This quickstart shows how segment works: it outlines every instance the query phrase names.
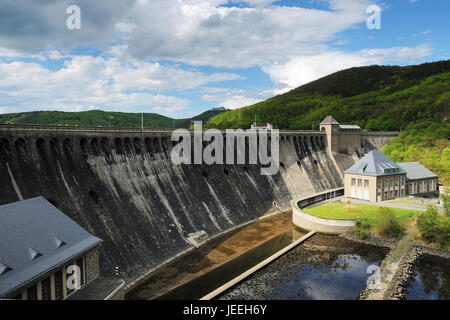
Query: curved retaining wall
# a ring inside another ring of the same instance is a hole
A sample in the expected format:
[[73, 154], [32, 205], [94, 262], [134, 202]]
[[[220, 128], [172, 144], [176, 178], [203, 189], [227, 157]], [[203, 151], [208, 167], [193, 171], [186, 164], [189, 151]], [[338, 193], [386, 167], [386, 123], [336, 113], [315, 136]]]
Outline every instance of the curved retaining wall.
[[343, 195], [344, 189], [341, 188], [319, 193], [312, 196], [306, 197], [293, 202], [293, 224], [298, 227], [307, 230], [312, 230], [323, 233], [332, 234], [340, 234], [351, 230], [355, 225], [355, 220], [339, 220], [322, 218], [306, 213], [302, 209], [307, 206], [327, 199], [327, 195], [329, 196], [330, 192], [336, 192], [336, 196]]

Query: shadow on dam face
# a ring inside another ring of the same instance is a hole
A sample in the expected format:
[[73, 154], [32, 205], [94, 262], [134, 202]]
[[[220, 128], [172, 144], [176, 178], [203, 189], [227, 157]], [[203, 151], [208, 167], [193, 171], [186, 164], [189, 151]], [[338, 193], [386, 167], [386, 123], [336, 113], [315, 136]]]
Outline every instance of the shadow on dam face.
[[[206, 233], [206, 238], [211, 239], [238, 226], [270, 213], [289, 209], [293, 199], [340, 187], [343, 183], [339, 167], [344, 167], [354, 162], [355, 156], [344, 155], [335, 161], [326, 146], [323, 132], [284, 132], [280, 140], [280, 171], [272, 176], [264, 176], [260, 174], [261, 165], [176, 165], [171, 162], [171, 152], [170, 131], [147, 130], [140, 132], [135, 129], [55, 128], [0, 126], [0, 191], [0, 205], [40, 196], [56, 203], [57, 207], [81, 226], [103, 240], [100, 252], [100, 270], [103, 275], [114, 275], [116, 266], [129, 283], [192, 247], [185, 234]], [[369, 148], [376, 144], [374, 137], [367, 144]]]
[[199, 299], [223, 284], [231, 280], [307, 233], [301, 230], [293, 228], [291, 211], [283, 214], [276, 214], [262, 219], [256, 222], [223, 235], [184, 255], [172, 262], [156, 270], [148, 276], [146, 280], [126, 294], [126, 299], [132, 300], [153, 299]]

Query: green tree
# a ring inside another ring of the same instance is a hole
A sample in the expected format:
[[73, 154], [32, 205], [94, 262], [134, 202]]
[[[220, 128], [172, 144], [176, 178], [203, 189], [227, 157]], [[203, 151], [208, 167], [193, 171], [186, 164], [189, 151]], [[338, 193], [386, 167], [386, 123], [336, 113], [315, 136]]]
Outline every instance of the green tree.
[[399, 238], [403, 235], [404, 229], [399, 223], [396, 217], [394, 212], [390, 209], [385, 207], [380, 207], [379, 212], [380, 210], [380, 230], [382, 235], [395, 238]]

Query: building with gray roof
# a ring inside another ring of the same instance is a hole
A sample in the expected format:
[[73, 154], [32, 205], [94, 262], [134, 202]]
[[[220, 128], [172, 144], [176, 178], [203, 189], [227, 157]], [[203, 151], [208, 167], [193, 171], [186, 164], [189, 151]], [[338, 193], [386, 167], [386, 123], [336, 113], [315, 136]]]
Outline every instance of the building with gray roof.
[[345, 196], [349, 198], [353, 198], [375, 202], [394, 199], [408, 195], [423, 196], [436, 196], [438, 192], [437, 186], [438, 182], [438, 177], [433, 173], [418, 162], [406, 163], [396, 163], [389, 158], [379, 150], [373, 150], [367, 154], [352, 166], [344, 172], [344, 180]]
[[408, 162], [404, 163], [397, 163], [401, 168], [407, 172], [408, 194], [422, 196], [436, 196], [439, 194], [438, 187], [438, 176], [425, 167], [419, 162]]
[[[99, 275], [98, 247], [102, 241], [88, 232], [42, 197], [30, 199], [0, 206], [0, 298], [39, 300], [64, 299], [77, 289], [94, 279]], [[67, 279], [79, 279], [75, 286], [67, 286]]]

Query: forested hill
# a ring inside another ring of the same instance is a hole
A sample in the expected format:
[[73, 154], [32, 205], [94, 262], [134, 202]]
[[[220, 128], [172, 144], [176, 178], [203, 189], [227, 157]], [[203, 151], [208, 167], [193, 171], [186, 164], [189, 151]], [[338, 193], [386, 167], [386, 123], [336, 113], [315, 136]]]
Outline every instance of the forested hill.
[[280, 129], [305, 129], [318, 128], [319, 124], [327, 115], [332, 114], [340, 123], [357, 124], [364, 128], [372, 130], [402, 130], [410, 123], [418, 120], [429, 119], [441, 119], [449, 115], [450, 60], [408, 67], [374, 66], [353, 68], [338, 72], [302, 86], [284, 94], [250, 106], [230, 111], [211, 118], [208, 122], [208, 126], [223, 128], [248, 128], [256, 116], [258, 121], [269, 121], [276, 127]]
[[450, 126], [449, 122], [450, 108], [450, 60], [405, 67], [389, 66], [375, 66], [352, 68], [335, 73], [254, 105], [226, 112], [211, 118], [207, 123], [207, 127], [228, 128], [249, 128], [256, 116], [258, 121], [269, 121], [278, 129], [318, 129], [321, 121], [328, 115], [333, 115], [340, 123], [360, 125], [364, 129], [382, 131], [403, 131], [399, 138], [395, 139], [390, 145], [385, 147], [383, 151], [395, 161], [419, 161], [441, 176], [441, 182], [450, 182]]
[[[93, 111], [75, 112], [45, 111], [26, 112], [20, 113], [0, 114], [0, 123], [31, 124], [62, 125], [95, 126], [100, 126], [105, 127], [110, 125], [116, 127], [126, 127], [130, 128], [137, 127], [141, 127], [141, 113], [108, 112], [97, 110], [91, 110]], [[216, 109], [212, 109], [192, 118], [182, 119], [175, 119], [154, 113], [144, 113], [144, 128], [188, 128], [193, 120], [202, 120], [206, 122], [210, 117], [220, 114], [224, 110]]]

